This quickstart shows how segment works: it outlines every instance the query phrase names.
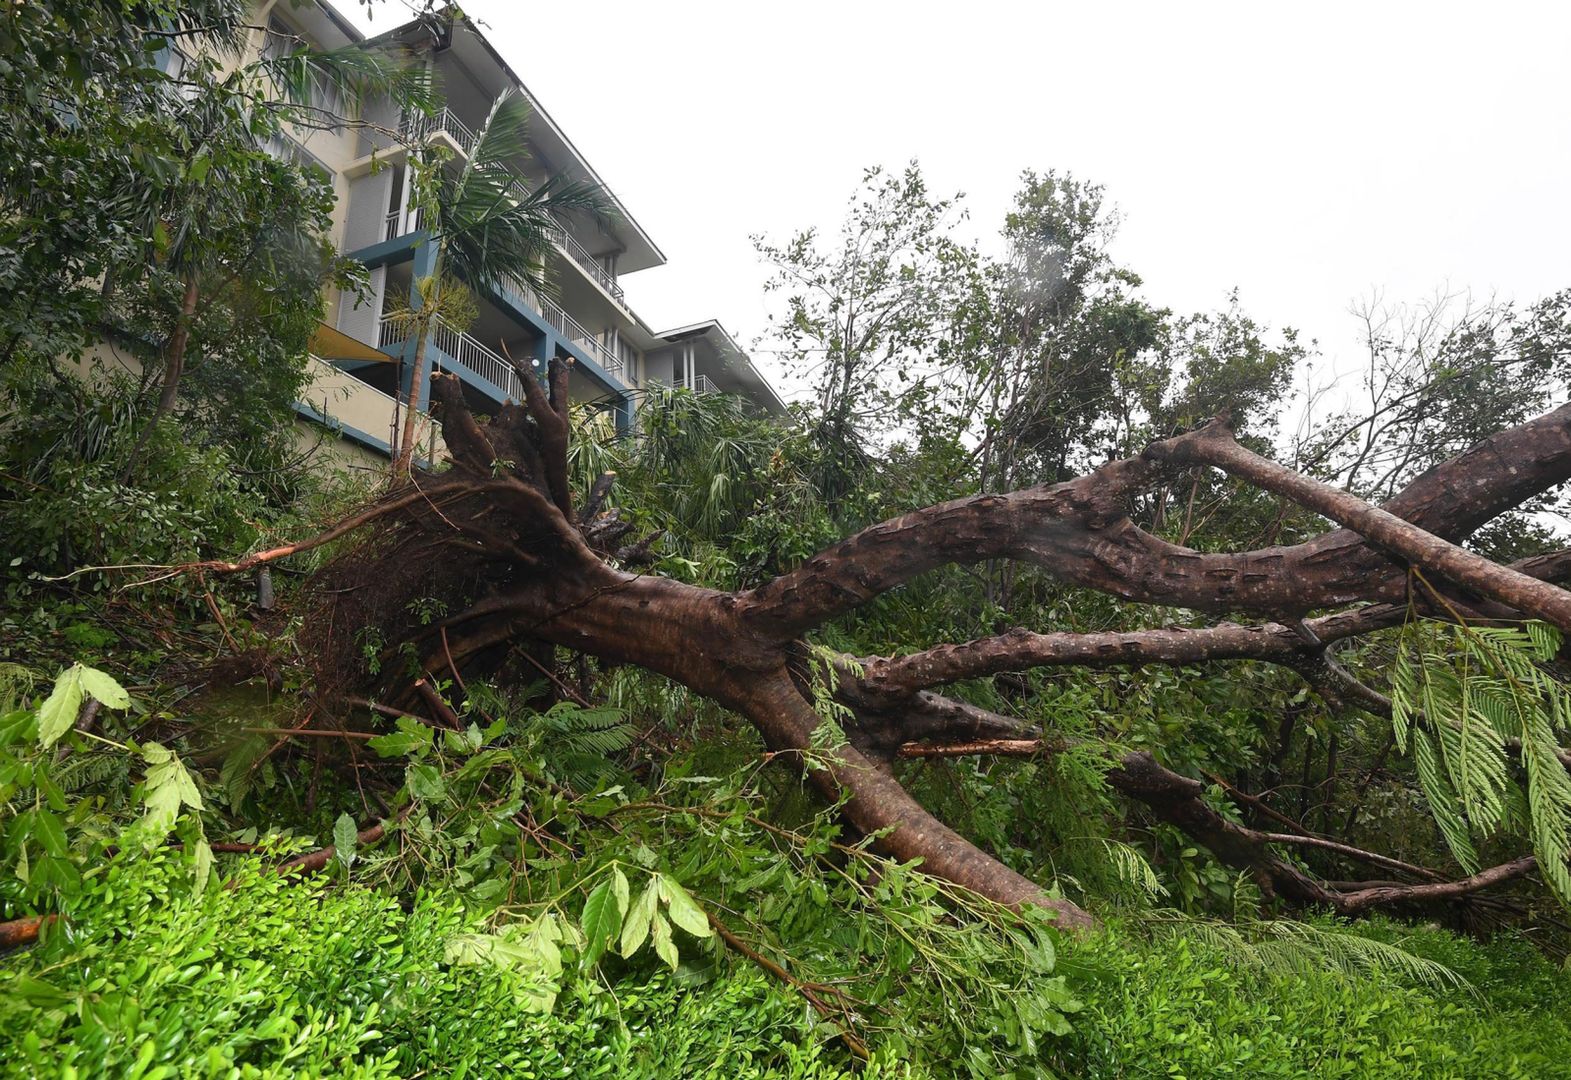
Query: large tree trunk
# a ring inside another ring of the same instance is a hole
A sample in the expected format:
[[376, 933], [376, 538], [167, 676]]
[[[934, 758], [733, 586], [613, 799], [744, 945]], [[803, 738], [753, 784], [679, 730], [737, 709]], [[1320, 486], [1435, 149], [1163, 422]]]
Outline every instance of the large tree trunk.
[[[894, 758], [954, 752], [1054, 752], [1027, 724], [932, 693], [944, 684], [1039, 666], [1177, 664], [1253, 658], [1290, 666], [1331, 700], [1370, 704], [1379, 697], [1340, 668], [1327, 645], [1400, 622], [1411, 569], [1419, 568], [1449, 592], [1453, 609], [1535, 614], [1571, 630], [1571, 595], [1550, 584], [1571, 569], [1567, 553], [1502, 568], [1455, 545], [1488, 519], [1571, 477], [1571, 406], [1505, 432], [1419, 478], [1379, 510], [1244, 451], [1222, 425], [1213, 425], [1064, 483], [953, 501], [872, 526], [757, 589], [727, 594], [629, 570], [648, 555], [649, 542], [622, 543], [632, 526], [597, 510], [604, 484], [586, 514], [575, 514], [567, 471], [567, 367], [551, 364], [549, 393], [524, 369], [525, 406], [508, 405], [483, 426], [469, 414], [456, 379], [438, 375], [432, 385], [454, 467], [438, 475], [421, 473], [327, 537], [375, 522], [374, 540], [330, 563], [305, 641], [322, 659], [322, 692], [360, 693], [372, 679], [344, 626], [406, 627], [389, 651], [414, 647], [426, 673], [483, 674], [513, 647], [545, 644], [656, 672], [722, 704], [750, 722], [778, 757], [798, 759], [826, 796], [842, 800], [850, 826], [878, 837], [883, 850], [1005, 905], [1042, 904], [1072, 927], [1090, 922], [1084, 911], [998, 862], [924, 809], [895, 778]], [[1030, 561], [1057, 579], [1129, 600], [1222, 613], [1248, 612], [1278, 621], [1098, 634], [1016, 632], [896, 658], [846, 659], [838, 673], [839, 700], [850, 716], [843, 745], [827, 743], [814, 702], [824, 698], [803, 640], [812, 630], [932, 568], [995, 559]], [[1201, 781], [1169, 770], [1150, 754], [1130, 754], [1115, 762], [1108, 784], [1254, 877], [1269, 896], [1356, 913], [1378, 904], [1452, 900], [1532, 870], [1522, 859], [1457, 882], [1436, 881], [1432, 872], [1316, 836], [1267, 832], [1233, 823], [1205, 802]], [[1304, 543], [1228, 555], [1175, 547], [1137, 527], [1126, 510], [1132, 498], [1205, 465], [1220, 467], [1344, 524]], [[1314, 847], [1419, 879], [1384, 891], [1320, 883], [1276, 852], [1291, 845]], [[408, 627], [405, 608], [413, 597], [435, 595], [453, 612], [432, 626]], [[310, 545], [294, 545], [211, 569], [239, 571]], [[1311, 610], [1362, 604], [1305, 621]], [[408, 688], [384, 684], [376, 689], [395, 696]]]

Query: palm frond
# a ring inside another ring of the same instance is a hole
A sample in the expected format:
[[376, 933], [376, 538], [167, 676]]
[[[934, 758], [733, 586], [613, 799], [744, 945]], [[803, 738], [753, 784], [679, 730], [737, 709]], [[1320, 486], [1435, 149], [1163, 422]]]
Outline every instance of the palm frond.
[[272, 84], [285, 108], [284, 117], [309, 122], [353, 118], [363, 104], [373, 98], [386, 97], [402, 109], [429, 111], [436, 107], [437, 99], [429, 72], [405, 55], [350, 46], [338, 49], [322, 50], [302, 46], [292, 51], [262, 55], [253, 65], [253, 70]]
[[517, 170], [528, 157], [528, 102], [511, 88], [496, 98], [465, 160], [459, 167], [441, 170], [436, 187], [438, 238], [452, 271], [470, 281], [495, 285], [509, 278], [543, 295], [554, 295], [554, 287], [544, 268], [565, 220], [587, 217], [604, 226], [613, 220], [612, 204], [600, 185], [557, 173], [531, 188], [522, 181]]

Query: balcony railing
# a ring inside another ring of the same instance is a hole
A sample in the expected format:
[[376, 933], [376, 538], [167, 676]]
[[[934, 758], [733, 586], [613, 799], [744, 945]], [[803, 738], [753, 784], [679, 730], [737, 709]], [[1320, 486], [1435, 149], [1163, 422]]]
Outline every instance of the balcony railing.
[[540, 313], [547, 323], [562, 337], [583, 350], [606, 372], [619, 378], [624, 376], [622, 359], [588, 331], [554, 302], [541, 296], [518, 279], [509, 277], [504, 280], [504, 284], [518, 294], [525, 304]]
[[[459, 365], [489, 382], [514, 401], [524, 401], [522, 385], [515, 370], [509, 362], [467, 333], [458, 330], [438, 318], [431, 330], [430, 343]], [[380, 325], [379, 346], [385, 348], [406, 343], [413, 329], [408, 320], [384, 317]]]
[[693, 391], [698, 394], [711, 394], [720, 392], [718, 388], [708, 375], [700, 373], [694, 376], [692, 386]]
[[389, 212], [385, 218], [383, 240], [391, 240], [418, 231], [423, 227], [424, 209], [407, 208]]
[[[552, 238], [558, 249], [582, 269], [604, 289], [620, 306], [629, 311], [623, 290], [612, 273], [574, 237], [568, 231], [565, 222], [558, 216], [554, 215], [555, 225], [552, 231]], [[510, 185], [510, 189], [521, 201], [529, 196], [528, 190], [521, 181], [516, 180]]]
[[570, 234], [559, 220], [557, 229], [553, 238], [560, 249], [573, 261], [587, 273], [620, 305], [625, 309], [626, 303], [624, 292], [613, 274], [577, 240]]
[[281, 131], [276, 131], [263, 140], [262, 147], [265, 152], [279, 160], [294, 164], [304, 169], [319, 171], [331, 182], [337, 174], [296, 139]]
[[476, 140], [475, 133], [449, 109], [445, 107], [436, 113], [429, 116], [419, 112], [405, 112], [400, 121], [400, 136], [405, 142], [412, 143], [424, 142], [433, 134], [443, 132], [467, 154], [471, 152]]

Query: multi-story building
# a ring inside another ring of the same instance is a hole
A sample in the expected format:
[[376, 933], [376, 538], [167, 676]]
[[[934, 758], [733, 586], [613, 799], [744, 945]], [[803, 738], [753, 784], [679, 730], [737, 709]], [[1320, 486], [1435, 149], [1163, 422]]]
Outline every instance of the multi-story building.
[[657, 385], [742, 395], [765, 413], [783, 413], [783, 403], [719, 323], [711, 320], [656, 333], [631, 309], [620, 282], [625, 275], [665, 264], [665, 256], [523, 84], [494, 46], [464, 16], [414, 22], [369, 39], [322, 0], [294, 4], [276, 0], [259, 6], [258, 48], [280, 48], [300, 39], [318, 48], [405, 46], [427, 67], [444, 106], [434, 115], [398, 115], [386, 104], [366, 106], [365, 124], [288, 132], [275, 141], [274, 153], [316, 166], [329, 177], [337, 198], [334, 225], [336, 246], [370, 269], [370, 295], [331, 295], [329, 321], [313, 342], [313, 388], [298, 410], [367, 450], [386, 452], [396, 429], [400, 395], [426, 408], [430, 371], [414, 371], [412, 342], [390, 311], [409, 305], [416, 282], [429, 272], [436, 253], [417, 211], [411, 208], [409, 149], [435, 140], [460, 159], [469, 152], [494, 100], [508, 88], [525, 95], [531, 109], [528, 155], [511, 164], [522, 184], [534, 186], [553, 174], [598, 184], [613, 209], [606, 222], [561, 220], [546, 271], [556, 290], [547, 298], [517, 283], [475, 290], [479, 315], [466, 328], [438, 324], [427, 347], [432, 365], [460, 377], [481, 412], [522, 396], [511, 359], [573, 358], [571, 386], [575, 400], [604, 404], [623, 429], [631, 422], [638, 394]]

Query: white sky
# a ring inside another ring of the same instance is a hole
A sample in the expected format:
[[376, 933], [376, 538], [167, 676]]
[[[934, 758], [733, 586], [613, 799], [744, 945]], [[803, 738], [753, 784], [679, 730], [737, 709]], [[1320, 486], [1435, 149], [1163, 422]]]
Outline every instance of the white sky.
[[[966, 191], [974, 233], [992, 242], [1023, 168], [1057, 168], [1103, 184], [1126, 219], [1113, 253], [1145, 278], [1148, 299], [1181, 312], [1219, 307], [1237, 285], [1244, 309], [1272, 326], [1292, 325], [1320, 340], [1330, 362], [1350, 363], [1357, 339], [1348, 306], [1378, 289], [1390, 301], [1423, 299], [1442, 288], [1530, 300], [1571, 283], [1571, 3], [1105, 3], [914, 3], [802, 0], [789, 4], [611, 2], [547, 4], [470, 0], [464, 6], [670, 260], [623, 279], [631, 302], [655, 330], [717, 316], [745, 346], [764, 329], [763, 273], [747, 237], [755, 231], [780, 237], [805, 224], [833, 229], [864, 166], [919, 159], [934, 193]], [[378, 4], [376, 30], [403, 20], [399, 4]], [[768, 354], [753, 358], [778, 387], [784, 381]]]

